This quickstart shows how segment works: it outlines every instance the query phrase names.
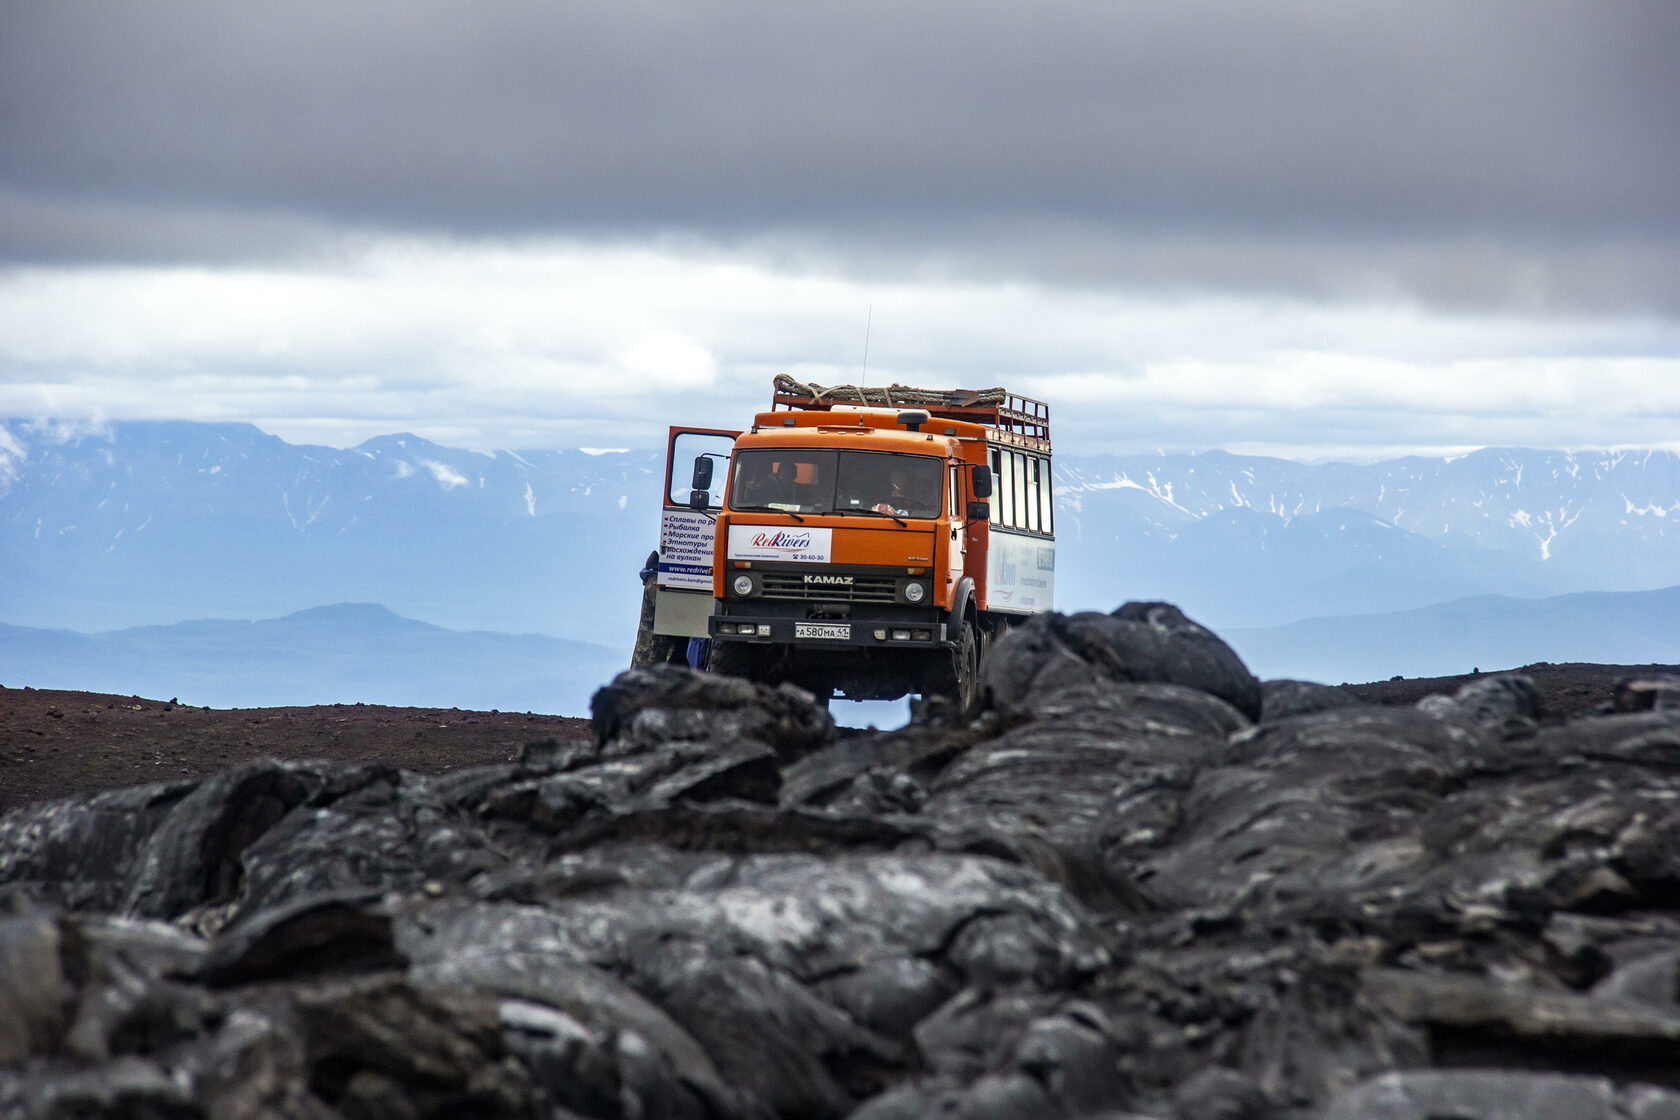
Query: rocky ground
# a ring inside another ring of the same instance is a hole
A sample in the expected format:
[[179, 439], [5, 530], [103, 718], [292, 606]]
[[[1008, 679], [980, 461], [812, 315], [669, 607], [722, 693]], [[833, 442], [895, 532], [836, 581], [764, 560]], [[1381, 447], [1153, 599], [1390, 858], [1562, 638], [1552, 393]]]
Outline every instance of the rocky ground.
[[[0, 811], [33, 801], [165, 780], [204, 777], [233, 765], [263, 758], [382, 763], [427, 774], [516, 760], [523, 744], [534, 739], [587, 740], [591, 734], [588, 719], [535, 714], [385, 707], [360, 704], [251, 709], [212, 709], [141, 697], [0, 686]], [[1543, 721], [1557, 721], [1610, 706], [1617, 680], [1680, 671], [1680, 667], [1542, 663], [1515, 669], [1536, 682]], [[1438, 678], [1406, 678], [1338, 687], [1371, 704], [1410, 705], [1431, 694], [1451, 694], [1474, 679], [1473, 675]]]
[[1225, 643], [1164, 604], [1128, 604], [1111, 615], [1045, 616], [1000, 642], [983, 668], [988, 710], [970, 724], [932, 707], [899, 732], [841, 734], [809, 696], [666, 667], [623, 674], [599, 694], [591, 725], [523, 715], [337, 708], [228, 713], [107, 697], [5, 690], [3, 783], [13, 808], [0, 817], [0, 1117], [793, 1117], [1171, 1120], [1680, 1120], [1680, 680], [1659, 668], [1533, 666], [1527, 674], [1337, 688], [1255, 680]]

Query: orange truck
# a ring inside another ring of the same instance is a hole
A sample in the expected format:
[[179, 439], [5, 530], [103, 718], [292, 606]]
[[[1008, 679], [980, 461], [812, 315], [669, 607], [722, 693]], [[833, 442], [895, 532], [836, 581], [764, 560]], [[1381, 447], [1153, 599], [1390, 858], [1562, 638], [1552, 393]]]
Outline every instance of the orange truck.
[[1055, 552], [1048, 407], [1002, 389], [941, 391], [804, 385], [784, 375], [775, 380], [771, 411], [758, 413], [747, 431], [672, 428], [669, 445], [653, 631], [667, 640], [707, 636], [712, 670], [768, 683], [791, 681], [823, 697], [895, 699], [910, 693], [947, 695], [965, 712], [978, 707], [978, 663], [988, 644], [1016, 621], [1053, 607]]

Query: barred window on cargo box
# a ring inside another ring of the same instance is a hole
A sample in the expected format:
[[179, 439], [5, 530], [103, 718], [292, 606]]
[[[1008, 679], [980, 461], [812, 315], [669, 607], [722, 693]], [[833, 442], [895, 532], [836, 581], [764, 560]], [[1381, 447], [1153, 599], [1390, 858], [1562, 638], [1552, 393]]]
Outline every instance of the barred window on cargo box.
[[1010, 517], [1010, 524], [1018, 529], [1026, 529], [1026, 455], [1020, 452], [1010, 452], [1010, 473], [1015, 479], [1015, 516]]
[[1047, 459], [1042, 461], [1043, 465], [1041, 484], [1040, 488], [1041, 508], [1040, 523], [1042, 532], [1048, 535], [1052, 535], [1054, 531], [1052, 493], [1052, 478], [1051, 461]]
[[1039, 531], [1039, 472], [1040, 460], [1032, 456], [1024, 456], [1025, 466], [1025, 495], [1023, 503], [1024, 523], [1022, 527], [1034, 532]]
[[998, 464], [995, 489], [997, 494], [998, 516], [998, 523], [1003, 526], [1012, 525], [1014, 502], [1014, 496], [1010, 458], [1010, 452], [1000, 449], [994, 453]]

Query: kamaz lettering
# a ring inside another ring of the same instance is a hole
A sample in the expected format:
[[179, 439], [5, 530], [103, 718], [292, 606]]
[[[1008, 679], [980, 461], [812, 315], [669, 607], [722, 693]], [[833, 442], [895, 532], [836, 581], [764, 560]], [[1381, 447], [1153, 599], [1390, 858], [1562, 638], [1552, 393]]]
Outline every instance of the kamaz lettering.
[[848, 575], [805, 574], [804, 579], [804, 584], [812, 585], [853, 586], [855, 577]]

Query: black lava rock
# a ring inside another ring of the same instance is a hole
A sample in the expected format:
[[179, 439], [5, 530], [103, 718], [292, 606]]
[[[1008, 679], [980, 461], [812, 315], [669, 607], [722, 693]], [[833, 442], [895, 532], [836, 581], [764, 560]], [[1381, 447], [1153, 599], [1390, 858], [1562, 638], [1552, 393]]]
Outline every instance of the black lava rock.
[[1116, 1120], [1680, 1118], [1680, 717], [1661, 678], [1625, 683], [1614, 713], [1550, 723], [1525, 677], [1493, 674], [1412, 708], [1368, 706], [1311, 681], [1257, 682], [1226, 644], [1167, 604], [1137, 602], [1112, 613], [1034, 617], [997, 642], [981, 671], [991, 715], [842, 738], [810, 695], [662, 666], [623, 673], [596, 694], [594, 744], [530, 744], [516, 762], [429, 778], [384, 767], [259, 762], [208, 778], [29, 805], [0, 816], [0, 1117], [671, 1117], [687, 1120], [1106, 1117]]

